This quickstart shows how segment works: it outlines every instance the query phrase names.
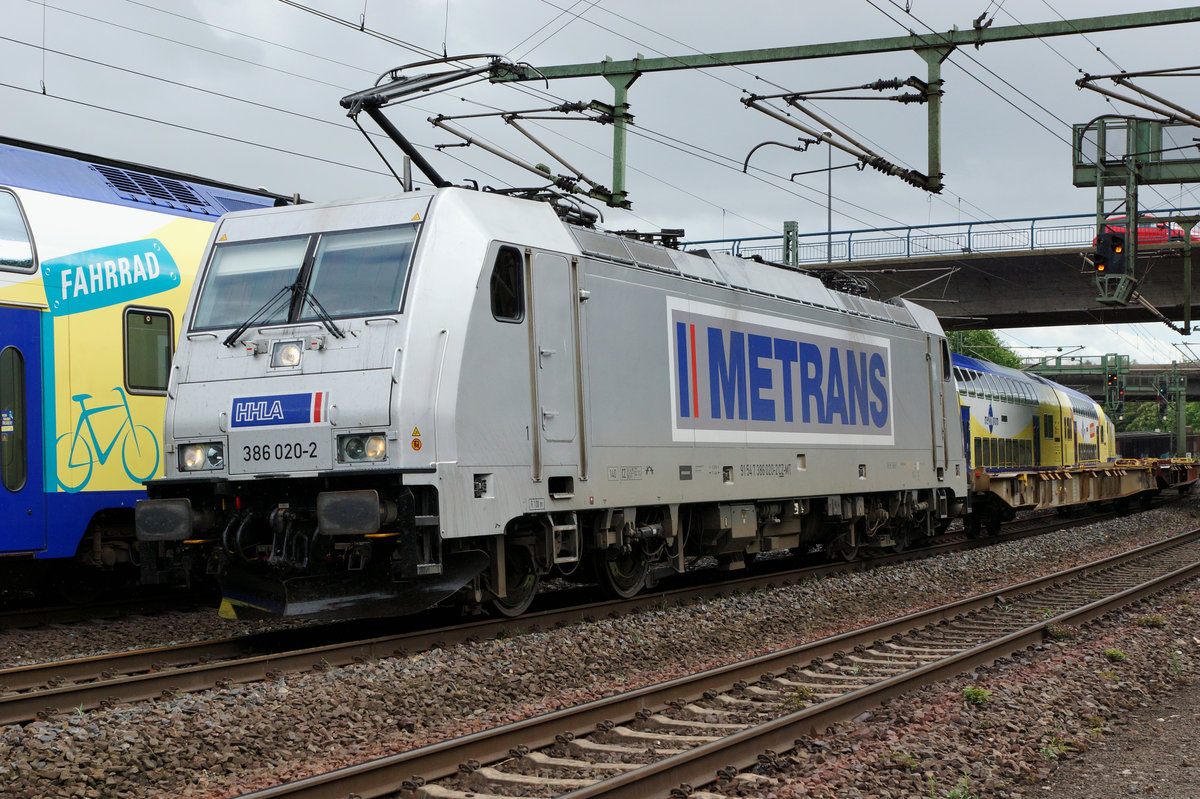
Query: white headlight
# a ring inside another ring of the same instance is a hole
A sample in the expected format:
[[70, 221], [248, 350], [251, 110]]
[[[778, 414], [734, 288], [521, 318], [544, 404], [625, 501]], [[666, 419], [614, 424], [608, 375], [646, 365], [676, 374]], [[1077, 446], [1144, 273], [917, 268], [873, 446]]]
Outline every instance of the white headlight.
[[338, 437], [338, 461], [343, 462], [378, 462], [386, 459], [387, 446], [386, 437], [379, 433], [366, 433], [342, 435]]
[[374, 461], [383, 459], [386, 453], [386, 441], [383, 436], [373, 435], [366, 439], [365, 453], [366, 459]]
[[180, 469], [184, 471], [215, 470], [224, 468], [224, 444], [220, 442], [199, 443], [187, 444], [180, 447], [179, 454]]
[[300, 341], [287, 341], [285, 342], [276, 342], [272, 350], [271, 367], [294, 367], [299, 364], [302, 350]]
[[203, 469], [205, 462], [207, 445], [201, 444], [191, 444], [184, 446], [181, 450], [181, 469], [189, 471]]

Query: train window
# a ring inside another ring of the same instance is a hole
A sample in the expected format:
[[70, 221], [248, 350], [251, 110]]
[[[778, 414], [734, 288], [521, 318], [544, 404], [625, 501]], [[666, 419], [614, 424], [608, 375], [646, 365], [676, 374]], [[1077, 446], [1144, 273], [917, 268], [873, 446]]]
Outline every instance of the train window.
[[[400, 309], [402, 295], [417, 234], [417, 225], [404, 226], [324, 234], [318, 243], [308, 284], [309, 291], [332, 317], [339, 317], [397, 313]], [[297, 319], [303, 321], [315, 320], [319, 316], [311, 306], [306, 306], [298, 312]]]
[[309, 242], [308, 235], [270, 240], [219, 244], [215, 249], [193, 317], [193, 328], [198, 329], [236, 327], [261, 311], [262, 315], [256, 321], [260, 324], [272, 324], [287, 321], [289, 309], [285, 290], [296, 282]]
[[1054, 418], [1052, 414], [1044, 414], [1043, 436], [1048, 439], [1053, 439], [1054, 435]]
[[0, 481], [8, 491], [15, 492], [24, 487], [26, 481], [27, 463], [25, 389], [25, 365], [21, 352], [14, 347], [9, 346], [0, 351]]
[[952, 369], [952, 361], [948, 343], [944, 338], [941, 342], [942, 368], [942, 372], [943, 380], [947, 381], [951, 379]]
[[520, 322], [524, 317], [523, 259], [519, 251], [512, 247], [502, 247], [498, 252], [492, 272], [490, 287], [492, 314], [497, 320], [511, 322]]
[[1064, 436], [1066, 440], [1072, 440], [1074, 425], [1071, 417], [1064, 417], [1063, 424]]
[[130, 393], [164, 395], [166, 391], [173, 348], [173, 325], [169, 312], [163, 310], [131, 308], [125, 308], [124, 327], [125, 386]]
[[0, 191], [0, 269], [15, 271], [34, 271], [34, 250], [30, 233], [20, 206], [15, 195], [6, 191]]
[[982, 437], [975, 436], [973, 442], [974, 464], [976, 466], [984, 465], [983, 451], [982, 446]]

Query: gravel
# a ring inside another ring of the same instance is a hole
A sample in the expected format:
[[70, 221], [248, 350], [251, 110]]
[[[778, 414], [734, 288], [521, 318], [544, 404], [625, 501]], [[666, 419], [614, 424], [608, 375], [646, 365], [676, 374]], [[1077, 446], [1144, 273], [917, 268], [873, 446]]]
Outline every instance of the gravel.
[[[1200, 515], [1195, 504], [1184, 504], [1013, 543], [678, 607], [654, 606], [645, 613], [336, 668], [0, 728], [0, 782], [12, 797], [226, 796], [425, 744], [785, 647], [943, 602], [1116, 552], [1194, 527]], [[978, 672], [969, 683], [992, 690], [992, 701], [978, 707], [963, 702], [963, 680], [918, 691], [867, 719], [811, 742], [772, 776], [786, 781], [736, 789], [754, 795], [807, 795], [928, 796], [930, 775], [937, 797], [950, 795], [966, 771], [975, 796], [1029, 796], [1076, 749], [1102, 740], [1126, 711], [1175, 685], [1163, 675], [1195, 675], [1200, 588], [1157, 610], [1166, 626], [1149, 628], [1136, 622], [1148, 609], [1083, 630], [1077, 640], [1049, 645], [1014, 662]], [[179, 641], [210, 636], [231, 623], [190, 615], [160, 624], [139, 620], [93, 625], [67, 636], [62, 629], [13, 631], [0, 635], [0, 661], [8, 664]], [[1114, 665], [1098, 655], [1110, 641], [1130, 658]], [[1055, 759], [1041, 753], [1062, 748]]]

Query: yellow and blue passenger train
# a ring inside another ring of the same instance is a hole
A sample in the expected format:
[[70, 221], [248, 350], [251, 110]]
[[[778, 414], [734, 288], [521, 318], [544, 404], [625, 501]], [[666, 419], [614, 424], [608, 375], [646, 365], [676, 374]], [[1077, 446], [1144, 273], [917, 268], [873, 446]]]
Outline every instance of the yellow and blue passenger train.
[[992, 532], [1019, 510], [1063, 508], [1110, 500], [1125, 506], [1134, 495], [1145, 499], [1162, 487], [1186, 488], [1197, 479], [1195, 463], [1122, 461], [1118, 452], [1114, 425], [1100, 405], [1086, 395], [1040, 376], [957, 354], [951, 359], [959, 397], [966, 459], [972, 472], [972, 512], [964, 519], [969, 532], [976, 533], [985, 528]]
[[961, 355], [954, 355], [953, 365], [963, 416], [965, 438], [969, 447], [970, 463], [973, 469], [998, 472], [1015, 468], [1052, 469], [1107, 462], [1117, 458], [1114, 427], [1101, 406], [1086, 395], [1037, 375]]
[[[85, 575], [137, 564], [132, 522], [134, 502], [145, 495], [141, 482], [162, 474], [160, 435], [170, 367], [179, 320], [213, 223], [224, 212], [274, 205], [277, 197], [191, 177], [0, 138], [0, 579], [3, 592], [45, 580], [49, 564], [92, 567]], [[71, 582], [79, 582], [79, 569], [72, 569]]]

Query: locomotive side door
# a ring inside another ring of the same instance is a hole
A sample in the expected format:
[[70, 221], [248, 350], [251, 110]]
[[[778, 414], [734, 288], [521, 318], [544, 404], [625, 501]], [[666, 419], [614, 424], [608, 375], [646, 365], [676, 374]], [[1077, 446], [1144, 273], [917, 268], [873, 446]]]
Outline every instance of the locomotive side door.
[[0, 520], [0, 553], [30, 552], [46, 549], [45, 510], [43, 484], [41, 377], [42, 373], [40, 337], [41, 312], [35, 309], [0, 307]]
[[949, 351], [943, 340], [939, 347], [939, 341], [932, 336], [926, 335], [927, 348], [926, 357], [930, 387], [930, 415], [933, 467], [946, 469], [948, 465], [946, 447], [947, 436], [945, 402], [945, 382], [950, 380]]
[[534, 427], [538, 432], [534, 442], [535, 479], [541, 479], [540, 467], [578, 466], [578, 448], [574, 443], [578, 433], [578, 371], [575, 320], [576, 300], [570, 263], [565, 256], [536, 252], [532, 254], [530, 282], [532, 319], [532, 341], [531, 352], [534, 390]]

